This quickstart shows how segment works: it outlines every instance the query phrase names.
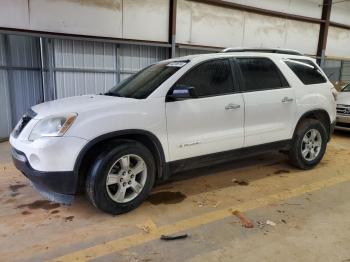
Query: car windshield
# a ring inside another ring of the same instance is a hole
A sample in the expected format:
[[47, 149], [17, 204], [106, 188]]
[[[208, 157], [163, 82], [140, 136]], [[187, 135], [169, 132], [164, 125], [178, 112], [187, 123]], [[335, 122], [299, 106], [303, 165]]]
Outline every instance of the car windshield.
[[350, 92], [350, 83], [346, 85], [342, 90], [342, 92]]
[[162, 62], [149, 66], [142, 70], [118, 84], [106, 93], [105, 95], [132, 98], [139, 99], [143, 99], [147, 97], [155, 90], [166, 80], [182, 67], [187, 62]]

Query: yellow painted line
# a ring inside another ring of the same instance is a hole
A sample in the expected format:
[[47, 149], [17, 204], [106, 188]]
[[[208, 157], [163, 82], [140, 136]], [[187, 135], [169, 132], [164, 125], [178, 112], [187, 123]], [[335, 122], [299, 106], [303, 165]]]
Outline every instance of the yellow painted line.
[[302, 186], [292, 189], [283, 191], [279, 193], [270, 195], [243, 203], [232, 207], [202, 214], [194, 217], [182, 220], [172, 224], [162, 226], [158, 228], [151, 221], [151, 229], [149, 233], [142, 232], [125, 237], [100, 244], [61, 256], [50, 261], [87, 261], [116, 252], [134, 247], [159, 238], [160, 234], [168, 235], [195, 228], [204, 225], [232, 216], [232, 210], [239, 210], [244, 212], [295, 197], [311, 192], [317, 191], [321, 189], [333, 186], [350, 180], [350, 173], [342, 175], [337, 175], [329, 179]]

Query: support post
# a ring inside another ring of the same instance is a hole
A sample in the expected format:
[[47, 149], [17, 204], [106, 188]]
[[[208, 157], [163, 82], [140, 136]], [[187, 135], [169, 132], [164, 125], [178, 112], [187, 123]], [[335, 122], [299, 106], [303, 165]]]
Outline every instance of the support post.
[[321, 67], [324, 67], [325, 61], [325, 54], [327, 43], [329, 24], [330, 26], [330, 19], [332, 4], [332, 0], [323, 0], [322, 12], [322, 16], [321, 19], [325, 21], [325, 22], [320, 25], [319, 38], [317, 52], [318, 62]]
[[169, 57], [171, 58], [175, 57], [176, 53], [176, 18], [177, 4], [177, 0], [170, 0], [169, 3], [169, 38], [168, 40], [171, 45], [169, 53]]

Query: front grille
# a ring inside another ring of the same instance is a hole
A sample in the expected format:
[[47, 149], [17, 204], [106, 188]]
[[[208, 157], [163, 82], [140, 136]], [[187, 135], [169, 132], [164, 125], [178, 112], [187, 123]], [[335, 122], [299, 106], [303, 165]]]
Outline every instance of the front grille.
[[13, 133], [13, 135], [16, 139], [17, 138], [26, 126], [30, 121], [32, 119], [37, 115], [31, 108], [21, 119], [17, 125]]
[[350, 106], [348, 105], [338, 104], [336, 109], [338, 114], [346, 115], [350, 115]]

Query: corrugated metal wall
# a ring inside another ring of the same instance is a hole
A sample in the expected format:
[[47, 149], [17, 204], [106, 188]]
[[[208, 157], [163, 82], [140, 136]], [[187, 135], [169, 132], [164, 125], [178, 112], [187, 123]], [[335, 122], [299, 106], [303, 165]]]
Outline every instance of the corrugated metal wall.
[[0, 138], [7, 137], [15, 124], [20, 118], [30, 107], [43, 101], [42, 92], [42, 87], [40, 61], [40, 50], [37, 38], [25, 36], [7, 35], [1, 35], [0, 42], [0, 63], [1, 67], [0, 74], [0, 105], [1, 109], [0, 128]]
[[12, 122], [16, 123], [21, 117], [30, 107], [43, 101], [41, 72], [40, 63], [40, 50], [39, 43], [37, 38], [24, 36], [8, 35], [7, 38], [7, 48], [8, 66], [11, 66], [8, 70], [8, 80], [10, 88], [10, 93], [12, 109]]
[[205, 50], [197, 49], [180, 48], [176, 48], [176, 52], [175, 53], [176, 57], [179, 57], [191, 55], [201, 54], [212, 53], [216, 51]]
[[166, 48], [150, 46], [134, 45], [120, 45], [118, 50], [120, 50], [119, 54], [120, 68], [120, 79], [121, 81], [125, 79], [138, 71], [143, 68], [158, 61], [162, 60], [167, 59], [167, 50]]
[[324, 65], [322, 69], [323, 69], [325, 73], [328, 77], [333, 83], [340, 80], [341, 72], [341, 66], [342, 62], [339, 60], [326, 60]]
[[60, 98], [86, 94], [95, 94], [104, 92], [113, 86], [117, 81], [117, 71], [116, 46], [113, 44], [105, 43], [89, 42], [70, 40], [60, 40], [56, 39], [54, 42], [54, 60], [56, 84], [56, 94], [55, 98]]
[[350, 61], [343, 61], [342, 66], [341, 80], [345, 82], [350, 82]]
[[55, 98], [60, 98], [85, 94], [95, 94], [107, 91], [117, 83], [121, 81], [143, 68], [160, 60], [166, 59], [166, 48], [136, 45], [130, 45], [94, 42], [90, 42], [70, 40], [54, 40], [54, 67], [56, 82], [56, 94]]
[[10, 132], [12, 124], [11, 118], [10, 99], [7, 70], [3, 69], [6, 65], [5, 46], [5, 40], [4, 35], [0, 35], [0, 90], [0, 139], [6, 137], [7, 137]]

